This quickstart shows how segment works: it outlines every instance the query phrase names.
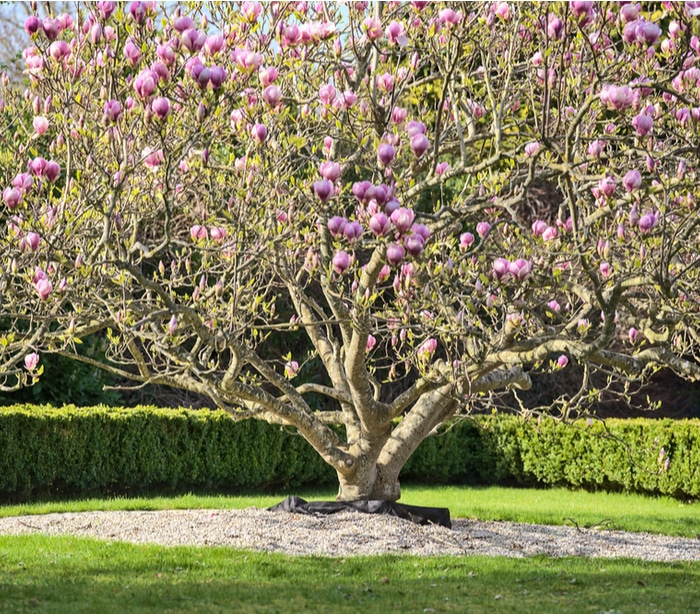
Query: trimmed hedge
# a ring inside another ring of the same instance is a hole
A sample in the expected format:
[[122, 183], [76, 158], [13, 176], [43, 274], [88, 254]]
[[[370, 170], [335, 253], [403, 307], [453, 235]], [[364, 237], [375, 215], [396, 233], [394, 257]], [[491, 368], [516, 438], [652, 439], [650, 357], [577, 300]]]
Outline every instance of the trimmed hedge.
[[[15, 406], [0, 409], [0, 501], [94, 493], [106, 494], [195, 490], [237, 491], [256, 489], [291, 489], [306, 485], [320, 486], [335, 483], [336, 475], [293, 429], [252, 420], [236, 422], [222, 411], [147, 408], [98, 408]], [[660, 494], [686, 498], [700, 497], [700, 421], [635, 419], [565, 425], [549, 420], [527, 420], [511, 416], [489, 416], [455, 422], [424, 441], [405, 466], [401, 480], [437, 483], [551, 485]]]

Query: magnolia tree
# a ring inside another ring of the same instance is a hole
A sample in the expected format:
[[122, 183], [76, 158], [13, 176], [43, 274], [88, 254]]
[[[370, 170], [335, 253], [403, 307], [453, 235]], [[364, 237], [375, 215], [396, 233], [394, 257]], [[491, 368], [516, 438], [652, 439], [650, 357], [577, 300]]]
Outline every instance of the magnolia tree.
[[[700, 236], [697, 180], [700, 80], [698, 3], [437, 3], [299, 2], [184, 4], [96, 2], [75, 16], [29, 17], [24, 25], [34, 43], [23, 52], [28, 82], [18, 90], [5, 83], [2, 116], [2, 220], [0, 289], [4, 313], [0, 357], [5, 389], [32, 384], [42, 375], [42, 354], [57, 353], [96, 362], [77, 353], [81, 337], [102, 334], [110, 346], [102, 368], [141, 384], [162, 384], [206, 395], [236, 418], [258, 418], [295, 427], [339, 476], [339, 499], [398, 499], [400, 470], [413, 451], [437, 426], [498, 391], [527, 388], [538, 373], [565, 369], [570, 360], [584, 366], [581, 389], [556, 401], [560, 412], [571, 412], [595, 396], [587, 379], [597, 371], [621, 390], [655, 368], [668, 367], [685, 377], [698, 378]], [[523, 215], [530, 187], [544, 183], [557, 187], [558, 203], [537, 217]]]

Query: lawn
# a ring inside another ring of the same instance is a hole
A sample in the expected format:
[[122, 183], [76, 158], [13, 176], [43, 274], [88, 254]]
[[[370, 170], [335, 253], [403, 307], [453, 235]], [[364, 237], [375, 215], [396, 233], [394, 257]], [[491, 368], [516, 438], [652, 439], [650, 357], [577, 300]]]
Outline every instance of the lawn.
[[[603, 560], [568, 558], [436, 557], [386, 556], [327, 559], [244, 552], [226, 548], [166, 547], [97, 542], [85, 538], [32, 536], [0, 537], [0, 612], [284, 612], [304, 610], [326, 612], [606, 612], [697, 612], [700, 583], [700, 562], [676, 563], [649, 563], [632, 560]], [[670, 534], [695, 536], [700, 525], [700, 506], [667, 499], [558, 490], [516, 490], [499, 488], [421, 487], [406, 487], [405, 502], [450, 507], [454, 516], [550, 523], [576, 522], [583, 526], [609, 520], [614, 527], [637, 530], [645, 527]], [[96, 500], [0, 508], [1, 515], [66, 510], [265, 506], [279, 501], [281, 496], [201, 497], [190, 495], [171, 498]], [[330, 498], [331, 492], [301, 493], [310, 499]]]

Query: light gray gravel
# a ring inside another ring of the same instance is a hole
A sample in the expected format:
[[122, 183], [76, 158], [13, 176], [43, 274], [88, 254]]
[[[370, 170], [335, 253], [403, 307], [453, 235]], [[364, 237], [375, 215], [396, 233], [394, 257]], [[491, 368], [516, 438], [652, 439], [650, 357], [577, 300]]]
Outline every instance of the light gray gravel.
[[452, 530], [437, 526], [422, 527], [394, 517], [345, 512], [329, 516], [303, 515], [249, 508], [244, 510], [193, 510], [90, 512], [54, 514], [0, 518], [0, 534], [42, 533], [52, 535], [66, 534], [129, 542], [168, 545], [225, 546], [250, 550], [280, 552], [297, 555], [341, 556], [393, 553], [421, 555], [495, 555], [522, 557], [544, 554], [549, 556], [626, 557], [657, 561], [700, 560], [700, 539], [683, 538], [597, 529], [580, 529], [568, 526], [550, 526], [454, 519]]

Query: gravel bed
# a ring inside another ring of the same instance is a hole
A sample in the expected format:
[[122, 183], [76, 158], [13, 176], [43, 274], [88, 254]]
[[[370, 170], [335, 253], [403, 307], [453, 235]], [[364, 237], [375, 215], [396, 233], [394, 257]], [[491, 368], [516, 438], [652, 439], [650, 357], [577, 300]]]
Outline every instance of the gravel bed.
[[627, 557], [653, 561], [700, 561], [700, 539], [684, 538], [598, 529], [584, 529], [568, 526], [549, 526], [504, 522], [490, 522], [453, 518], [453, 529], [436, 526], [421, 526], [390, 516], [343, 512], [331, 516], [294, 514], [250, 508], [242, 510], [200, 510], [120, 511], [66, 513], [0, 518], [0, 534], [17, 534], [40, 533], [51, 535], [73, 535], [136, 543], [150, 543], [166, 545], [224, 546], [248, 550], [278, 552], [296, 555], [343, 556], [394, 553], [418, 555], [499, 555], [511, 557], [524, 557], [542, 554], [550, 556]]

